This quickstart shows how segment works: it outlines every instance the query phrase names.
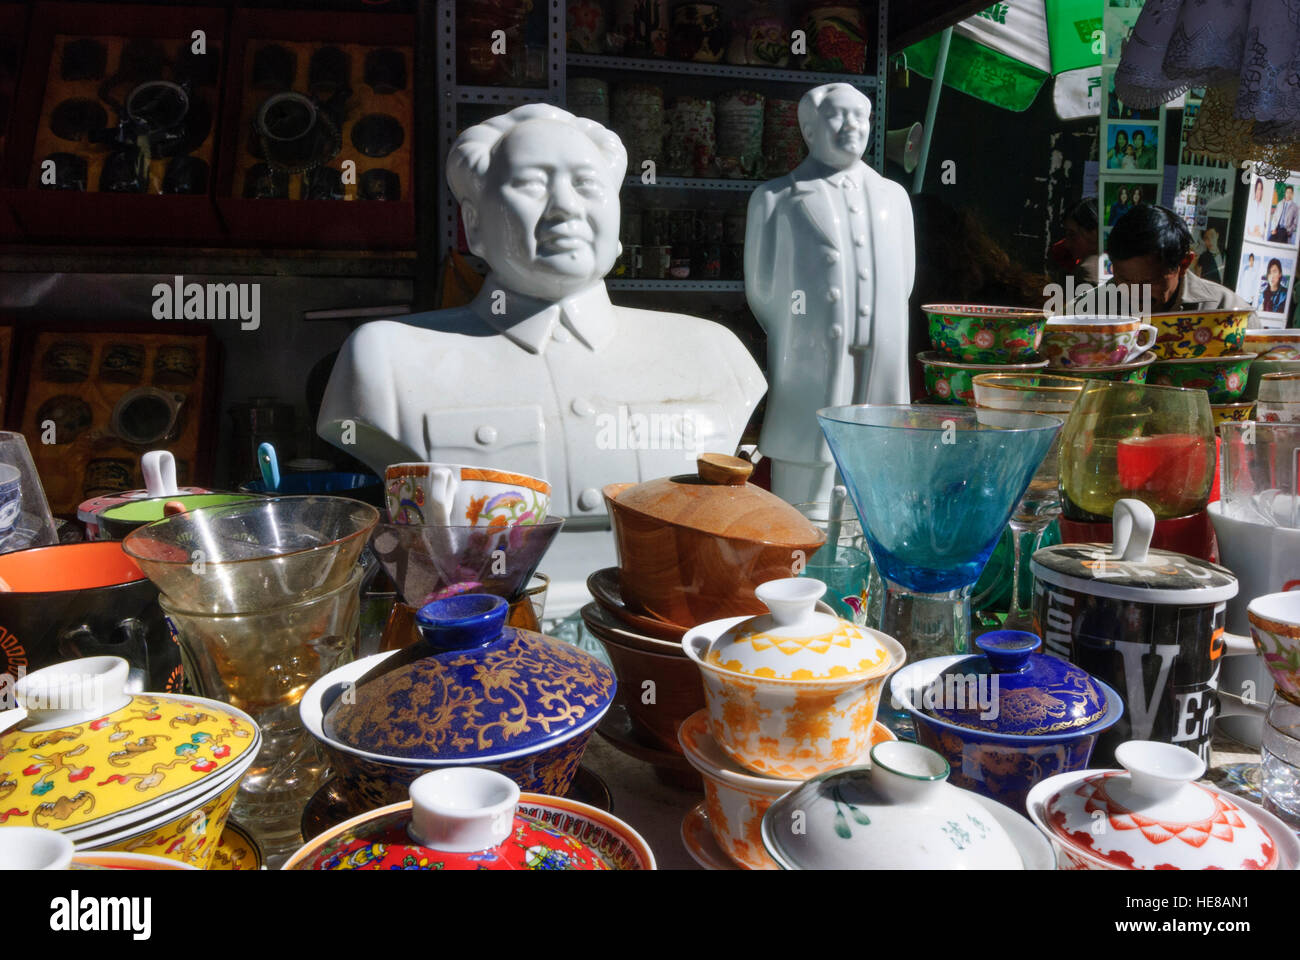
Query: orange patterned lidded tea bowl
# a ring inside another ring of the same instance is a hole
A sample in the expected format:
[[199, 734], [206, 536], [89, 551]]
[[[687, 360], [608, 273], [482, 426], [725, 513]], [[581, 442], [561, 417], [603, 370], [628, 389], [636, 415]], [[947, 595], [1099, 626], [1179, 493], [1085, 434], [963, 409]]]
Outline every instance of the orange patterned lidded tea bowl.
[[815, 604], [827, 588], [821, 581], [802, 577], [768, 581], [754, 591], [770, 611], [767, 615], [716, 620], [691, 629], [681, 640], [684, 650], [700, 669], [709, 717], [709, 730], [721, 750], [740, 766], [768, 777], [800, 780], [853, 763], [869, 749], [881, 691], [888, 676], [903, 665], [906, 655], [901, 644], [884, 634], [816, 610]]
[[252, 719], [238, 709], [203, 698], [178, 695], [126, 693], [128, 663], [119, 657], [95, 657], [69, 661], [32, 672], [13, 685], [19, 707], [0, 713], [0, 817], [5, 825], [55, 828], [83, 850], [114, 850], [162, 856], [203, 869], [210, 865], [240, 782], [261, 747], [261, 733]]

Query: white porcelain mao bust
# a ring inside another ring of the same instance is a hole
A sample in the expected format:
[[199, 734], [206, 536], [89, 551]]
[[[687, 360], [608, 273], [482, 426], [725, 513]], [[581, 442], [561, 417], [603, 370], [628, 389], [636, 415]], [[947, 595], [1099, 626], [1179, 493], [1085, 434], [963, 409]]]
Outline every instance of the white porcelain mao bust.
[[811, 154], [796, 169], [758, 188], [749, 203], [745, 252], [745, 282], [748, 304], [767, 334], [770, 390], [758, 449], [772, 462], [772, 492], [793, 503], [830, 499], [835, 467], [814, 413], [820, 408], [851, 403], [909, 403], [908, 303], [915, 271], [914, 229], [910, 202], [904, 189], [868, 167], [861, 158], [870, 141], [870, 100], [849, 84], [832, 83], [809, 90], [800, 101], [797, 117]]
[[641, 481], [688, 471], [699, 452], [732, 452], [766, 385], [758, 366], [735, 335], [717, 323], [683, 314], [615, 307], [602, 281], [621, 251], [619, 193], [628, 160], [620, 138], [599, 124], [546, 104], [529, 104], [470, 128], [459, 137], [448, 158], [448, 180], [461, 207], [470, 249], [488, 262], [492, 271], [472, 305], [362, 325], [346, 342], [329, 382], [317, 426], [321, 436], [351, 453], [381, 475], [388, 464], [406, 461], [436, 461], [502, 468], [543, 477], [552, 484], [552, 513], [570, 518], [566, 532], [590, 518], [607, 525], [601, 487], [612, 482]]

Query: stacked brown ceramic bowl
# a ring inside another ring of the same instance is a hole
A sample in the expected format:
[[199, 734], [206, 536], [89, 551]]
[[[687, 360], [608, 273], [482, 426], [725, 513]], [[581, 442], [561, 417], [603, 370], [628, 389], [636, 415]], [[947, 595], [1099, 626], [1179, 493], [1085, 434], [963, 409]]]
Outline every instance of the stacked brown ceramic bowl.
[[749, 482], [752, 463], [716, 453], [700, 456], [695, 473], [634, 484], [611, 484], [603, 490], [613, 527], [620, 566], [595, 572], [587, 582], [595, 600], [581, 610], [585, 625], [604, 646], [618, 678], [618, 701], [599, 731], [624, 752], [653, 764], [662, 780], [685, 786], [699, 786], [698, 777], [684, 759], [676, 734], [681, 722], [705, 705], [698, 672], [680, 645], [687, 630], [714, 619], [765, 612], [753, 589], [764, 582], [796, 574], [823, 543], [826, 536], [792, 506]]

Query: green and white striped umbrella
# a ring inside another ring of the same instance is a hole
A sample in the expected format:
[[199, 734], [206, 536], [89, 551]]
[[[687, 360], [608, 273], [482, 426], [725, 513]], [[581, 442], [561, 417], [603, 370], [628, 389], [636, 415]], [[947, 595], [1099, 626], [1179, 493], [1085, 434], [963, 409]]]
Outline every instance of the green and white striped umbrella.
[[[1098, 114], [1101, 102], [1102, 19], [1105, 0], [1008, 0], [995, 4], [955, 26], [944, 75], [945, 85], [1014, 112], [1028, 109], [1049, 77], [1056, 77], [1054, 97], [1058, 114], [1065, 120]], [[940, 46], [939, 33], [903, 50], [908, 67], [927, 77], [933, 77]]]

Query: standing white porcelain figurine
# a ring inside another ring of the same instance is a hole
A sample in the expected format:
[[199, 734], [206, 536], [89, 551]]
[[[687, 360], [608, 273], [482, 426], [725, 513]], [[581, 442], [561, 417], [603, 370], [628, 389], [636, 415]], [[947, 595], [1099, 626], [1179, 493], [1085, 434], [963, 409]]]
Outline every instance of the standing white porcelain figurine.
[[760, 369], [736, 336], [719, 324], [692, 316], [612, 306], [603, 281], [621, 251], [619, 190], [629, 161], [620, 139], [600, 124], [546, 104], [528, 104], [470, 128], [459, 137], [448, 158], [447, 175], [462, 212], [470, 248], [492, 266], [479, 296], [468, 306], [364, 324], [346, 342], [328, 384], [317, 426], [321, 436], [362, 460], [381, 477], [389, 463], [431, 461], [498, 468], [544, 478], [552, 485], [552, 511], [569, 519], [570, 529], [587, 517], [604, 521], [603, 485], [682, 473], [693, 467], [697, 452], [732, 452], [766, 386]]
[[792, 503], [829, 500], [834, 480], [834, 464], [814, 414], [820, 408], [851, 403], [907, 403], [909, 399], [908, 301], [915, 272], [914, 228], [910, 202], [904, 189], [868, 167], [861, 158], [869, 142], [871, 103], [864, 94], [846, 83], [832, 83], [809, 90], [800, 101], [797, 116], [811, 155], [790, 173], [759, 187], [749, 203], [745, 255], [745, 285], [749, 305], [768, 335], [768, 373], [771, 383], [759, 448], [772, 462], [772, 491]]

